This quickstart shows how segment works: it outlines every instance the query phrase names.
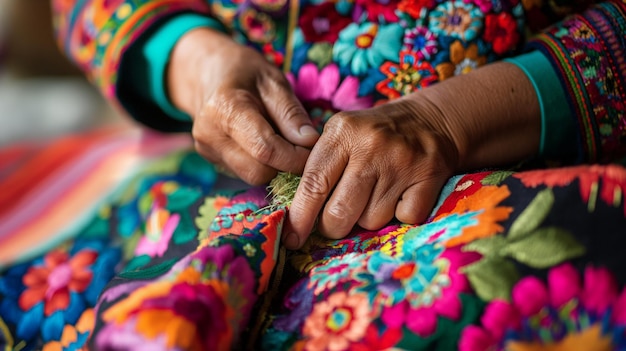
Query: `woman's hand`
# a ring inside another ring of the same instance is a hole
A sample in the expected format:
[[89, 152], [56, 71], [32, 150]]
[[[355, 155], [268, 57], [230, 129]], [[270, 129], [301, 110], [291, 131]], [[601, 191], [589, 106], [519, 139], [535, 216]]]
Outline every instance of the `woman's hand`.
[[339, 113], [329, 120], [320, 139], [313, 149], [289, 212], [292, 234], [286, 238], [286, 245], [291, 248], [299, 247], [311, 230], [319, 212], [318, 230], [328, 237], [337, 239], [347, 235], [355, 224], [370, 230], [378, 229], [395, 217], [405, 223], [416, 223], [424, 220], [434, 205], [441, 188], [453, 173], [458, 163], [458, 152], [438, 110], [433, 105], [419, 104], [407, 98], [366, 110]]
[[531, 83], [520, 69], [510, 63], [497, 63], [463, 76], [455, 77], [387, 104], [366, 110], [339, 113], [329, 120], [320, 139], [312, 150], [294, 199], [290, 207], [284, 242], [287, 247], [293, 249], [302, 246], [312, 229], [318, 216], [318, 230], [327, 237], [340, 238], [348, 234], [355, 224], [370, 230], [380, 229], [394, 217], [403, 222], [416, 224], [426, 220], [435, 203], [442, 187], [452, 174], [463, 171], [518, 162], [537, 154], [541, 129], [539, 105]]
[[213, 30], [204, 28], [191, 31], [182, 37], [173, 50], [168, 71], [168, 81], [169, 93], [173, 104], [193, 117], [192, 133], [197, 151], [210, 161], [224, 167], [250, 184], [262, 184], [272, 179], [278, 171], [283, 171], [300, 174], [312, 147], [319, 137], [302, 106], [293, 93], [289, 84], [280, 70], [268, 62], [257, 52], [234, 42], [231, 38]]

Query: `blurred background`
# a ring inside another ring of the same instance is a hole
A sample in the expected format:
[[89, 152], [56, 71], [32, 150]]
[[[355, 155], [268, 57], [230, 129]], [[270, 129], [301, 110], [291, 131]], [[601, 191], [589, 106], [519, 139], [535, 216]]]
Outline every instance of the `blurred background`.
[[49, 0], [0, 0], [0, 146], [19, 141], [45, 139], [68, 133], [92, 128], [99, 125], [118, 122], [123, 119], [105, 103], [96, 90], [88, 83], [77, 69], [62, 55], [55, 42], [52, 28]]

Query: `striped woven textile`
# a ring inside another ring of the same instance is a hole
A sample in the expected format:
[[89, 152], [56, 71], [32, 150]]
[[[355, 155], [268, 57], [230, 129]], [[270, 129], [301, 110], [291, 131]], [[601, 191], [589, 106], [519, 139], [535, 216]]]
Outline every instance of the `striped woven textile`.
[[0, 149], [0, 268], [38, 255], [65, 240], [85, 224], [104, 203], [114, 197], [121, 187], [148, 162], [173, 150], [191, 146], [189, 137], [181, 135], [164, 135], [125, 125], [102, 128], [78, 135], [72, 135], [53, 140], [15, 144]]

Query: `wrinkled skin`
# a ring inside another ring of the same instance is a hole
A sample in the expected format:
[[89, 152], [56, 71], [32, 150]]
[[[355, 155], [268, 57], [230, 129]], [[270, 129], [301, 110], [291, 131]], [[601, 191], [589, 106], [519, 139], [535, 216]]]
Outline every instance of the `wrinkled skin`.
[[293, 93], [288, 82], [280, 70], [255, 51], [235, 43], [230, 38], [207, 29], [193, 31], [182, 39], [173, 52], [169, 73], [170, 95], [175, 105], [191, 115], [194, 121], [192, 132], [196, 149], [203, 157], [233, 173], [248, 183], [258, 185], [268, 182], [280, 171], [301, 174], [311, 148], [319, 136], [313, 127], [304, 109]]
[[284, 75], [255, 51], [239, 45], [224, 35], [209, 29], [199, 29], [186, 34], [175, 47], [168, 72], [168, 88], [173, 103], [194, 118], [193, 135], [197, 151], [206, 158], [252, 184], [266, 184], [279, 170], [303, 175], [290, 209], [284, 231], [283, 242], [287, 248], [296, 249], [302, 246], [317, 223], [318, 231], [330, 238], [343, 238], [357, 224], [366, 229], [377, 230], [394, 218], [407, 223], [420, 223], [426, 219], [447, 179], [455, 173], [519, 162], [537, 154], [541, 130], [541, 115], [538, 101], [531, 83], [520, 69], [510, 63], [497, 63], [485, 66], [468, 74], [454, 77], [386, 104], [363, 110], [338, 113], [328, 121], [321, 136], [314, 131], [305, 111], [294, 95]]

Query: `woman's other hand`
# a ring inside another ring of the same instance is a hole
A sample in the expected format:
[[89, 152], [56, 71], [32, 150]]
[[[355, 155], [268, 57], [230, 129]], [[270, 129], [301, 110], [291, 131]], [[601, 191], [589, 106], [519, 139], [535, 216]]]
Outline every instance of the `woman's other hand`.
[[301, 174], [307, 158], [319, 135], [313, 127], [304, 109], [293, 93], [289, 83], [279, 69], [271, 64], [256, 51], [236, 43], [229, 37], [211, 29], [192, 30], [182, 37], [173, 50], [168, 71], [168, 84], [170, 97], [175, 106], [192, 116], [193, 122], [192, 133], [197, 151], [208, 160], [225, 168], [250, 184], [262, 184], [272, 179], [280, 171]]
[[520, 161], [535, 155], [538, 151], [541, 127], [540, 109], [532, 84], [520, 69], [510, 63], [497, 63], [463, 76], [455, 77], [392, 102], [366, 110], [340, 113], [332, 117], [326, 125], [323, 134], [313, 149], [305, 167], [302, 179], [290, 208], [284, 242], [288, 248], [300, 248], [318, 220], [318, 231], [329, 238], [341, 238], [348, 234], [356, 223], [368, 230], [379, 229], [395, 217], [403, 222], [416, 224], [426, 220], [448, 178], [455, 173], [485, 167], [502, 165]]

